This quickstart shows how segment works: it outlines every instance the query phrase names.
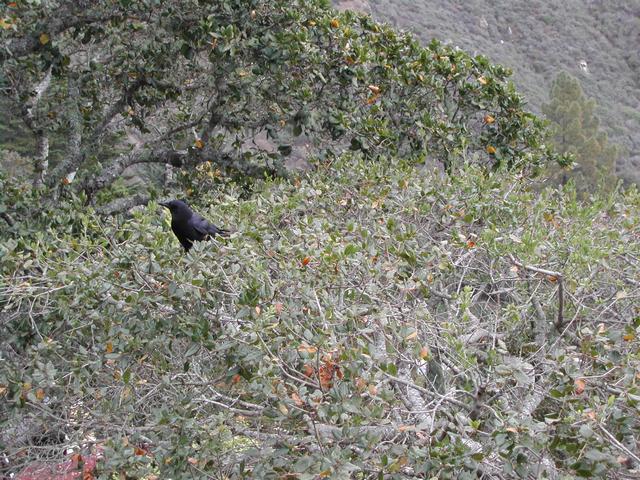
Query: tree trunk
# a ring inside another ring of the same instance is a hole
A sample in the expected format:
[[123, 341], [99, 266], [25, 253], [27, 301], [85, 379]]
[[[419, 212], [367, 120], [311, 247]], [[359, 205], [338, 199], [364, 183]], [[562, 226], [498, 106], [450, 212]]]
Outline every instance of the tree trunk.
[[47, 135], [41, 130], [36, 133], [37, 139], [37, 150], [35, 158], [35, 163], [34, 167], [35, 173], [33, 184], [35, 189], [41, 188], [44, 184], [45, 178], [47, 174], [49, 162], [49, 140]]

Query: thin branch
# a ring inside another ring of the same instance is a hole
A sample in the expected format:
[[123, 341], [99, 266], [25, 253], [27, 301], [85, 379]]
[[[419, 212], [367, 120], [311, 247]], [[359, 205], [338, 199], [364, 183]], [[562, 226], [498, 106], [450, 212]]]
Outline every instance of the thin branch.
[[610, 433], [605, 427], [598, 423], [598, 427], [615, 447], [620, 450], [634, 459], [636, 463], [640, 464], [640, 458], [615, 438], [615, 436]]
[[104, 215], [113, 215], [128, 211], [133, 208], [140, 205], [146, 205], [150, 199], [149, 195], [137, 194], [135, 196], [119, 198], [107, 204], [96, 209], [97, 213]]
[[355, 427], [349, 427], [345, 428], [313, 422], [309, 419], [307, 423], [307, 428], [312, 435], [321, 437], [326, 441], [330, 441], [339, 438], [344, 438], [346, 429], [346, 435], [352, 436], [358, 438], [368, 434], [379, 436], [386, 439], [392, 438], [400, 433], [397, 427], [393, 426], [375, 425], [363, 425]]
[[1, 214], [0, 212], [0, 218], [2, 218], [9, 226], [13, 226], [15, 225], [15, 221], [10, 214], [6, 212], [2, 212]]
[[225, 409], [235, 414], [251, 417], [261, 416], [263, 412], [259, 411], [249, 410], [236, 408], [221, 402], [210, 399], [204, 398], [200, 398], [200, 401], [209, 404], [215, 405]]
[[411, 382], [390, 374], [378, 368], [379, 371], [382, 372], [385, 376], [394, 381], [405, 385], [419, 392], [443, 398], [449, 403], [453, 404], [466, 411], [470, 411], [472, 407], [460, 401], [450, 397], [446, 395], [442, 395], [435, 391], [431, 391], [425, 388], [419, 386]]
[[555, 328], [559, 331], [562, 329], [564, 322], [563, 312], [564, 308], [564, 288], [563, 283], [564, 277], [562, 273], [555, 271], [524, 264], [515, 259], [511, 254], [509, 256], [512, 263], [519, 267], [529, 271], [542, 274], [555, 279], [558, 283], [558, 311], [555, 323], [554, 324]]
[[563, 274], [559, 272], [545, 269], [529, 265], [525, 265], [517, 260], [511, 255], [509, 255], [511, 262], [517, 266], [526, 270], [554, 277], [563, 278]]
[[562, 329], [564, 322], [563, 316], [564, 304], [564, 285], [563, 287], [564, 282], [562, 277], [558, 277], [558, 311], [556, 321], [554, 325], [558, 333]]

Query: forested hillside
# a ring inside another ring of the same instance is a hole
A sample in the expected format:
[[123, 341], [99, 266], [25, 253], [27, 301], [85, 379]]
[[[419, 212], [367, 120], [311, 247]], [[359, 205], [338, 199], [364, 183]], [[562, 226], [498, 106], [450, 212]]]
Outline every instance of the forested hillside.
[[[581, 121], [550, 129], [528, 107], [505, 67], [436, 40], [427, 43], [365, 15], [334, 11], [327, 0], [53, 0], [7, 2], [0, 5], [0, 93], [12, 116], [2, 124], [14, 149], [0, 172], [0, 477], [18, 480], [213, 479], [345, 480], [590, 478], [635, 479], [640, 475], [640, 195], [636, 187], [595, 189], [568, 180], [559, 187], [545, 182], [552, 175], [568, 176], [575, 144], [561, 149], [557, 136], [587, 138], [585, 156], [608, 151], [588, 101], [571, 77], [558, 77], [547, 111], [560, 124], [567, 113], [579, 112]], [[126, 181], [135, 168], [155, 173], [134, 187]], [[287, 168], [296, 154], [307, 163], [303, 171]]]
[[526, 97], [533, 111], [541, 113], [542, 104], [548, 101], [552, 82], [558, 73], [566, 71], [579, 79], [587, 95], [598, 102], [597, 113], [612, 142], [624, 147], [616, 170], [623, 178], [640, 183], [640, 2], [632, 0], [593, 1], [569, 0], [550, 0], [546, 1], [508, 0], [371, 0], [367, 2], [345, 2], [367, 5], [375, 17], [415, 33], [426, 45], [433, 37], [457, 45], [469, 52], [486, 55], [493, 61], [513, 69], [514, 79], [519, 89]]

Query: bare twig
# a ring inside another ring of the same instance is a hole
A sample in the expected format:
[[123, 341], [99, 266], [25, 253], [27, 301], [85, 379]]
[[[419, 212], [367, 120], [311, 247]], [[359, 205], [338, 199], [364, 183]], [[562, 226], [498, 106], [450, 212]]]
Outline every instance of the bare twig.
[[564, 306], [564, 288], [563, 283], [564, 277], [562, 273], [555, 271], [524, 264], [515, 259], [512, 255], [509, 255], [511, 262], [519, 267], [529, 271], [542, 274], [547, 276], [551, 279], [558, 282], [558, 312], [554, 326], [558, 332], [562, 329], [564, 322], [563, 314]]

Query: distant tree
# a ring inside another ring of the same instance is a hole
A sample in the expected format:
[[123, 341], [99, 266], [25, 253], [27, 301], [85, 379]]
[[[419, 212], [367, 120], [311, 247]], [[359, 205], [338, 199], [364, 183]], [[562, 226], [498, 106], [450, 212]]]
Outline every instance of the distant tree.
[[550, 95], [550, 102], [542, 106], [542, 111], [551, 122], [554, 133], [553, 140], [559, 153], [564, 154], [573, 154], [576, 164], [573, 170], [554, 168], [554, 180], [564, 185], [570, 178], [574, 179], [579, 190], [587, 191], [602, 182], [610, 186], [615, 182], [615, 164], [619, 154], [619, 150], [617, 146], [609, 144], [607, 135], [600, 127], [600, 121], [594, 112], [597, 103], [585, 96], [579, 80], [562, 71], [553, 82]]

